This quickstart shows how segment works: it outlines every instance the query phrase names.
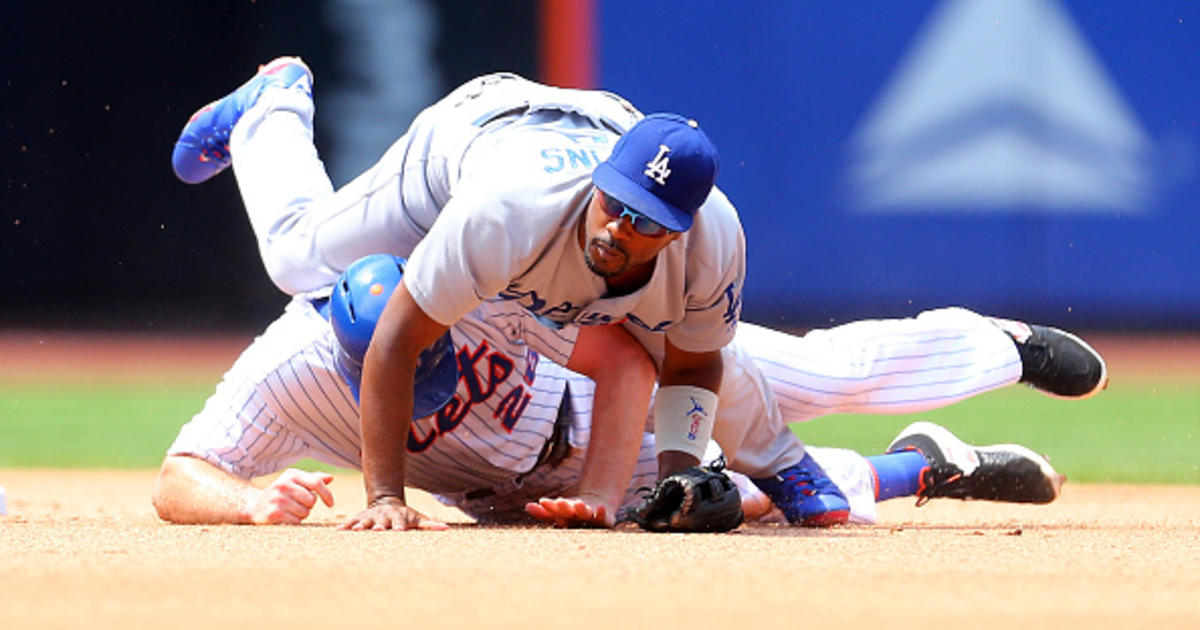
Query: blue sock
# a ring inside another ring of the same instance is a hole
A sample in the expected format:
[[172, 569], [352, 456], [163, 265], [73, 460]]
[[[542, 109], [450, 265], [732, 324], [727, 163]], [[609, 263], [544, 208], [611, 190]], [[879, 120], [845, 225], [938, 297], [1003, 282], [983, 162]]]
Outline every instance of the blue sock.
[[877, 480], [876, 501], [881, 501], [896, 497], [915, 496], [920, 488], [922, 471], [929, 466], [921, 452], [911, 450], [866, 457], [875, 471]]

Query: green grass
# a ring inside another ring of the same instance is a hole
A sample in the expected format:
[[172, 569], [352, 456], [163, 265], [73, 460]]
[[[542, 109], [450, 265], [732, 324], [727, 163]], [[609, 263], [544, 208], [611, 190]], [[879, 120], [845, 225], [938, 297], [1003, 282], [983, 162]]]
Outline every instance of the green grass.
[[0, 385], [0, 467], [139, 468], [157, 467], [179, 428], [199, 410], [215, 384], [150, 384], [60, 385], [39, 383], [28, 385]]
[[1095, 398], [1084, 401], [1067, 401], [1050, 398], [1023, 387], [1011, 387], [981, 395], [953, 406], [931, 412], [906, 416], [843, 415], [826, 417], [792, 427], [808, 444], [844, 446], [868, 454], [880, 453], [902, 428], [914, 420], [928, 420], [947, 426], [966, 441], [977, 444], [1017, 442], [1049, 456], [1056, 469], [1075, 482], [1200, 484], [1200, 383], [1155, 389], [1148, 385], [1113, 386]]
[[[1135, 384], [1113, 387], [1095, 399], [1075, 402], [1051, 399], [1021, 387], [1004, 388], [942, 410], [911, 416], [831, 416], [792, 427], [811, 445], [842, 446], [868, 454], [879, 453], [904, 425], [921, 418], [947, 425], [961, 437], [976, 444], [1017, 441], [1050, 456], [1055, 467], [1076, 482], [1096, 482], [1200, 484], [1200, 384], [1152, 386]], [[215, 383], [151, 383], [141, 384], [87, 385], [40, 384], [24, 385], [0, 384], [0, 467], [156, 468], [178, 430], [202, 405]], [[306, 466], [334, 470], [309, 461]]]

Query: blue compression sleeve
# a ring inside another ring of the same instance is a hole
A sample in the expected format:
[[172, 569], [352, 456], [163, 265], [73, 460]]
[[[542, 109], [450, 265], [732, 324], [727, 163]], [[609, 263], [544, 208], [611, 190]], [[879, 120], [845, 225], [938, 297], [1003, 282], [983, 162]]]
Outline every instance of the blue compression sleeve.
[[916, 451], [901, 451], [882, 455], [870, 456], [866, 458], [876, 472], [876, 501], [881, 501], [896, 497], [915, 496], [920, 488], [922, 472], [928, 467], [928, 463], [923, 455]]

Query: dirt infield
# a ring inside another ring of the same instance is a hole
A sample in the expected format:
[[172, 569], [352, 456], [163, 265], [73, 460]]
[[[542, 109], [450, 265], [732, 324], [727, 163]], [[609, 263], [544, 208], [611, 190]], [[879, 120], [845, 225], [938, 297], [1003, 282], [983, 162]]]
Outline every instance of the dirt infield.
[[905, 499], [884, 503], [879, 526], [814, 531], [770, 526], [744, 527], [729, 535], [657, 535], [625, 530], [615, 532], [478, 527], [419, 493], [413, 499], [420, 507], [461, 523], [446, 532], [341, 532], [333, 525], [360, 507], [360, 477], [340, 476], [333, 485], [344, 503], [316, 512], [311, 525], [298, 527], [170, 526], [156, 520], [148, 500], [153, 473], [0, 470], [0, 481], [8, 487], [10, 516], [0, 519], [0, 628], [286, 628], [401, 627], [420, 628], [625, 628], [824, 627], [879, 628], [1200, 628], [1200, 487], [1066, 486], [1060, 501], [1046, 507], [939, 501], [917, 508]]
[[[397, 626], [424, 628], [682, 628], [765, 627], [936, 628], [1200, 628], [1200, 487], [1066, 485], [1062, 498], [1047, 507], [940, 501], [916, 509], [908, 499], [885, 503], [878, 526], [815, 531], [769, 526], [744, 527], [729, 535], [653, 535], [631, 530], [615, 532], [480, 527], [421, 493], [412, 496], [416, 506], [456, 524], [447, 532], [340, 532], [334, 525], [362, 507], [361, 476], [339, 476], [332, 488], [341, 502], [332, 509], [319, 508], [307, 526], [281, 528], [170, 526], [157, 520], [148, 501], [154, 472], [0, 470], [0, 485], [7, 487], [9, 516], [0, 518], [0, 630], [11, 628], [323, 628]], [[0, 379], [110, 380], [205, 377], [216, 380], [250, 338], [157, 339], [30, 334], [0, 335]], [[1200, 340], [1182, 337], [1113, 338], [1090, 336], [1117, 378], [1197, 381]]]

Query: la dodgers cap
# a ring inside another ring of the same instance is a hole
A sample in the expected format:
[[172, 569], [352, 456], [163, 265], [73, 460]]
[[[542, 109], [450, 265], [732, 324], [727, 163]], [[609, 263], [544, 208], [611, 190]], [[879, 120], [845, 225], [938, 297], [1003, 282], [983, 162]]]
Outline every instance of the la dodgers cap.
[[650, 114], [640, 121], [618, 139], [609, 158], [594, 169], [592, 176], [593, 182], [599, 189], [666, 228], [678, 232], [690, 229], [697, 211], [711, 193], [719, 167], [718, 150], [694, 121], [675, 114]]

